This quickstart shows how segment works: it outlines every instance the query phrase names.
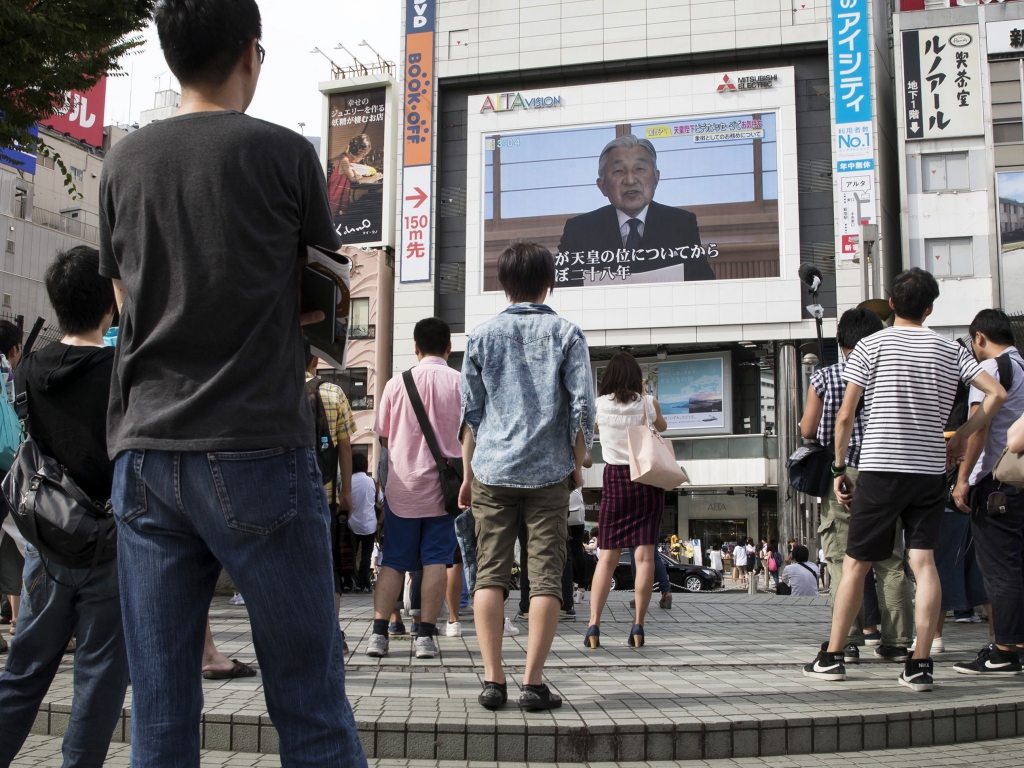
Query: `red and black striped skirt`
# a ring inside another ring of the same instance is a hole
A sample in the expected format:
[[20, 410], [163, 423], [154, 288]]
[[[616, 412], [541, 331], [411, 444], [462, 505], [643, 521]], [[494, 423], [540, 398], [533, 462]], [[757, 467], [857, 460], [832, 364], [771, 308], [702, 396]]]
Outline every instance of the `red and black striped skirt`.
[[626, 465], [614, 465], [606, 464], [604, 469], [602, 495], [599, 516], [599, 545], [601, 549], [617, 549], [658, 543], [665, 502], [665, 490], [635, 482], [630, 479], [630, 467]]

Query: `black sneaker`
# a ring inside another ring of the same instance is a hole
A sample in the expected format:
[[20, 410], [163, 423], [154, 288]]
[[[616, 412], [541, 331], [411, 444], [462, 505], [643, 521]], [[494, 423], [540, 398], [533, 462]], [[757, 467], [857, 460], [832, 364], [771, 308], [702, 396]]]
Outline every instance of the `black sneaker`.
[[559, 708], [562, 703], [560, 696], [551, 692], [546, 684], [539, 685], [523, 685], [522, 693], [518, 702], [520, 709], [528, 711], [539, 711]]
[[898, 679], [900, 684], [918, 692], [931, 691], [935, 687], [932, 676], [933, 668], [933, 663], [931, 659], [920, 659], [908, 658], [905, 663], [905, 667]]
[[[846, 680], [843, 651], [831, 653], [823, 649], [818, 654], [814, 662], [803, 667], [803, 675], [810, 678], [832, 681], [842, 681]], [[828, 648], [826, 643], [823, 647]]]
[[864, 634], [865, 644], [872, 647], [878, 647], [881, 643], [881, 632], [877, 630], [873, 632]]
[[488, 681], [484, 683], [483, 691], [478, 695], [478, 702], [484, 707], [491, 710], [496, 710], [503, 706], [507, 701], [507, 683], [500, 684]]
[[849, 643], [843, 650], [843, 656], [845, 664], [852, 664], [859, 663], [860, 658], [858, 646]]
[[905, 648], [880, 645], [874, 649], [874, 655], [875, 657], [898, 663], [906, 662], [909, 656], [908, 650]]
[[1013, 676], [1022, 674], [1022, 664], [1016, 652], [1004, 652], [993, 644], [989, 644], [982, 648], [973, 662], [959, 662], [953, 665], [954, 671], [967, 675], [988, 675]]

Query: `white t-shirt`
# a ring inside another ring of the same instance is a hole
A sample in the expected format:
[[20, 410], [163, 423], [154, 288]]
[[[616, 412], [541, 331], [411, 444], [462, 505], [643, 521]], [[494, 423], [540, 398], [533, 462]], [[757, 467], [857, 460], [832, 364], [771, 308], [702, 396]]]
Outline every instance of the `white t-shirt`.
[[817, 580], [814, 565], [793, 563], [785, 567], [781, 577], [783, 581], [790, 585], [794, 596], [814, 596], [818, 594]]
[[734, 549], [733, 553], [734, 557], [734, 564], [738, 567], [747, 565], [747, 551], [745, 546], [737, 545]]
[[[365, 472], [353, 473], [352, 480], [352, 510], [349, 515], [348, 526], [354, 535], [368, 535], [376, 532], [377, 524], [376, 513], [374, 507], [376, 494], [377, 494], [374, 482]], [[382, 496], [377, 500], [382, 500]]]
[[[1010, 356], [1013, 367], [1012, 384], [1007, 393], [1007, 400], [990, 422], [988, 433], [984, 449], [970, 475], [969, 483], [974, 486], [985, 475], [991, 472], [1007, 444], [1007, 430], [1024, 412], [1024, 361], [1015, 347], [1010, 347], [1004, 354]], [[1001, 383], [998, 371], [998, 363], [996, 359], [981, 361], [981, 367]], [[976, 388], [971, 386], [969, 397], [970, 404], [980, 403], [984, 398], [984, 393]]]
[[614, 399], [614, 395], [605, 395], [597, 398], [597, 409], [596, 420], [599, 427], [599, 439], [604, 462], [613, 465], [629, 465], [627, 427], [642, 424], [644, 419], [644, 404], [646, 404], [649, 423], [654, 421], [655, 415], [652, 396], [646, 395], [630, 403], [623, 404]]
[[571, 494], [569, 500], [568, 525], [572, 526], [585, 525], [585, 507], [581, 488], [577, 488]]
[[960, 345], [922, 327], [893, 326], [860, 340], [847, 360], [843, 372], [843, 381], [864, 387], [865, 432], [858, 467], [862, 471], [942, 474], [945, 469], [945, 445], [943, 431], [956, 394], [958, 379], [969, 385], [983, 369]]
[[711, 569], [719, 571], [724, 570], [723, 559], [721, 550], [711, 550], [710, 557]]

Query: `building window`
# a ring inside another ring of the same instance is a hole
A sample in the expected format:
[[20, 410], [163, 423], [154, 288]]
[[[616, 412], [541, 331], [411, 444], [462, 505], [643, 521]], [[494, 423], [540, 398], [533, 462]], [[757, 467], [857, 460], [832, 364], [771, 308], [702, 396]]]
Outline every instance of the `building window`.
[[70, 173], [76, 182], [80, 183], [84, 181], [84, 170], [77, 168], [73, 166], [68, 166]]
[[925, 192], [932, 192], [970, 190], [970, 185], [967, 153], [945, 153], [947, 154], [922, 155], [923, 188]]
[[370, 301], [368, 297], [361, 297], [357, 298], [352, 298], [350, 304], [349, 329], [349, 338], [354, 339], [362, 339], [370, 337], [369, 327], [369, 307]]
[[344, 371], [334, 369], [317, 371], [320, 378], [337, 385], [343, 390], [353, 410], [370, 410], [374, 409], [373, 397], [368, 394], [367, 381], [368, 368], [350, 368]]
[[2, 296], [2, 306], [5, 308], [11, 308], [12, 304], [12, 294], [3, 293]]
[[40, 155], [37, 158], [37, 165], [41, 165], [43, 167], [51, 170], [55, 167], [55, 163], [53, 158]]
[[972, 238], [952, 238], [950, 239], [925, 239], [926, 269], [936, 276], [964, 276], [973, 275], [973, 259]]
[[15, 254], [15, 241], [7, 238], [6, 243], [6, 248], [5, 250], [6, 254]]

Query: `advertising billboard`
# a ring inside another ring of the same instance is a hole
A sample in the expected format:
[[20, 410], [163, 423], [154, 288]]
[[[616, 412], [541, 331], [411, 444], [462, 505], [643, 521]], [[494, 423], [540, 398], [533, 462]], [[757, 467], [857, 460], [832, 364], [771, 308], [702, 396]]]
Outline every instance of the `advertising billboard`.
[[1024, 312], [1024, 172], [1004, 172], [996, 174], [997, 182], [999, 234], [1002, 307], [1007, 313], [1016, 314]]
[[795, 76], [792, 66], [723, 72], [501, 93], [483, 92], [468, 97], [466, 220], [466, 323], [468, 331], [504, 306], [496, 269], [498, 256], [511, 240], [526, 239], [545, 245], [556, 258], [556, 282], [547, 304], [586, 330], [623, 329], [800, 321], [800, 257]]
[[484, 291], [498, 291], [496, 259], [511, 238], [541, 241], [556, 254], [556, 287], [601, 286], [780, 276], [777, 118], [774, 111], [741, 114], [723, 113], [535, 131], [484, 134]]
[[383, 239], [383, 211], [386, 178], [395, 170], [386, 166], [388, 136], [385, 119], [387, 87], [372, 88], [330, 94], [327, 145], [327, 171], [328, 197], [336, 229], [345, 245], [380, 243]]
[[102, 147], [106, 88], [106, 78], [104, 77], [92, 88], [84, 92], [74, 90], [70, 91], [62, 108], [55, 116], [40, 123], [62, 133], [66, 133], [94, 147]]
[[906, 31], [902, 33], [902, 49], [904, 92], [904, 120], [907, 139], [929, 139], [985, 135], [981, 93], [981, 59], [978, 41], [979, 25], [966, 25]]

